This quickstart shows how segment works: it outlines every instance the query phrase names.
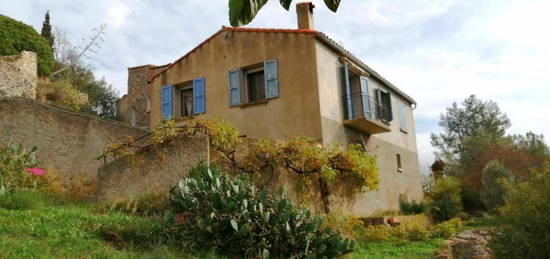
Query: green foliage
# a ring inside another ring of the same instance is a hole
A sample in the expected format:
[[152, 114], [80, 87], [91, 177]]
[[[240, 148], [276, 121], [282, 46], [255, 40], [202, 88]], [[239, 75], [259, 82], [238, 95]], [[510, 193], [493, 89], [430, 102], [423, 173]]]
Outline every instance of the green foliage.
[[400, 208], [402, 213], [406, 215], [411, 215], [425, 213], [427, 210], [427, 204], [421, 201], [413, 201], [411, 202], [403, 201], [401, 202], [400, 203]]
[[331, 258], [351, 252], [354, 244], [348, 239], [344, 239], [329, 229], [320, 230], [322, 220], [317, 217], [313, 217], [307, 209], [297, 209], [293, 207], [289, 200], [279, 195], [272, 195], [266, 190], [259, 190], [243, 175], [233, 178], [215, 168], [208, 169], [203, 163], [190, 170], [190, 177], [181, 180], [178, 187], [173, 190], [171, 199], [175, 208], [175, 212], [183, 215], [180, 231], [185, 232], [188, 239], [185, 243], [193, 245], [197, 248], [205, 249], [210, 248], [220, 252], [244, 256], [260, 256], [264, 257], [270, 255], [284, 257], [326, 257]]
[[547, 164], [543, 169], [534, 171], [530, 180], [524, 183], [520, 183], [512, 190], [508, 201], [500, 212], [500, 216], [495, 218], [496, 222], [496, 229], [492, 234], [492, 238], [489, 244], [497, 258], [550, 258], [550, 232], [548, 231], [550, 228], [550, 198], [550, 164]]
[[492, 160], [485, 167], [483, 171], [482, 182], [482, 188], [480, 194], [481, 199], [487, 209], [495, 209], [503, 205], [508, 197], [509, 191], [514, 180], [512, 173], [505, 168], [502, 164], [497, 161]]
[[6, 189], [9, 190], [19, 188], [24, 188], [29, 187], [35, 184], [33, 178], [29, 173], [25, 172], [25, 168], [32, 167], [37, 164], [35, 153], [36, 147], [31, 150], [27, 150], [20, 144], [13, 144], [9, 143], [5, 146], [0, 145], [0, 196]]
[[431, 200], [430, 207], [430, 213], [435, 221], [440, 222], [451, 219], [451, 218], [455, 217], [458, 213], [462, 211], [462, 203], [460, 194], [461, 192], [460, 182], [456, 178], [452, 177], [445, 177], [437, 180], [434, 188], [432, 193], [428, 194]]
[[528, 132], [524, 135], [518, 134], [511, 136], [511, 139], [517, 149], [522, 149], [527, 151], [533, 154], [544, 157], [550, 157], [550, 149], [544, 140], [544, 136], [541, 134], [539, 135], [532, 132]]
[[497, 104], [492, 101], [483, 101], [476, 98], [475, 95], [472, 95], [463, 101], [461, 108], [455, 103], [448, 109], [446, 113], [441, 115], [439, 125], [444, 129], [445, 133], [435, 134], [431, 134], [431, 142], [434, 147], [438, 149], [438, 155], [444, 159], [457, 161], [459, 153], [463, 151], [463, 140], [478, 134], [479, 130], [483, 130], [490, 139], [495, 139], [504, 136], [506, 129], [511, 125], [509, 120], [506, 115], [501, 112]]
[[116, 103], [118, 100], [118, 94], [114, 88], [110, 84], [106, 82], [104, 78], [98, 79], [95, 76], [92, 70], [83, 64], [78, 63], [72, 65], [70, 69], [67, 69], [62, 72], [57, 74], [51, 78], [52, 82], [65, 82], [78, 91], [88, 95], [88, 104], [81, 107], [80, 112], [98, 116], [110, 119], [117, 119], [116, 114]]
[[453, 218], [453, 219], [446, 221], [443, 222], [435, 226], [432, 232], [432, 237], [443, 238], [447, 239], [448, 238], [457, 234], [461, 227], [464, 225], [462, 221], [458, 218]]
[[46, 76], [50, 74], [54, 63], [53, 52], [46, 39], [42, 37], [30, 26], [18, 21], [12, 19], [6, 16], [0, 15], [0, 40], [0, 56], [5, 55], [18, 55], [22, 50], [32, 51], [37, 54], [38, 75], [42, 76]]
[[167, 194], [163, 193], [148, 193], [135, 198], [129, 199], [125, 199], [117, 200], [103, 204], [102, 204], [97, 208], [101, 211], [119, 211], [128, 213], [132, 214], [145, 215], [158, 215], [164, 212], [169, 209], [170, 203]]
[[[229, 21], [232, 26], [237, 27], [245, 25], [251, 22], [255, 17], [259, 11], [269, 0], [228, 0], [229, 10]], [[341, 0], [324, 0], [325, 4], [331, 11], [336, 12], [340, 4]], [[289, 10], [292, 0], [279, 0], [280, 4], [287, 10]]]
[[37, 96], [44, 96], [44, 98], [51, 102], [52, 105], [78, 112], [88, 104], [84, 100], [82, 100], [83, 93], [75, 89], [69, 82], [65, 81], [59, 81], [52, 83], [46, 80], [39, 80], [37, 87]]

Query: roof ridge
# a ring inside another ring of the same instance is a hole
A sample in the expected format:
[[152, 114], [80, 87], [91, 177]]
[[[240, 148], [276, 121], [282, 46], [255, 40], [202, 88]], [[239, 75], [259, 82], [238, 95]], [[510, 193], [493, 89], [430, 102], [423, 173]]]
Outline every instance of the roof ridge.
[[178, 59], [167, 66], [157, 73], [150, 77], [148, 81], [149, 83], [166, 71], [168, 70], [181, 60], [185, 58], [211, 40], [220, 33], [224, 31], [252, 32], [263, 32], [270, 33], [268, 32], [279, 33], [300, 33], [317, 35], [321, 33], [321, 32], [315, 30], [303, 29], [289, 29], [267, 28], [248, 28], [232, 27], [222, 26], [222, 28], [205, 40]]

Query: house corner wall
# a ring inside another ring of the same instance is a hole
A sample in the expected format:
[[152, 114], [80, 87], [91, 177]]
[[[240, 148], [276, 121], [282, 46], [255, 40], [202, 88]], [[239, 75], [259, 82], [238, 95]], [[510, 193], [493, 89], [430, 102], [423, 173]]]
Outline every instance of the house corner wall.
[[[379, 185], [377, 190], [359, 194], [352, 199], [342, 190], [335, 188], [331, 199], [334, 209], [346, 214], [352, 214], [356, 216], [366, 216], [379, 211], [399, 210], [399, 200], [405, 198], [410, 201], [415, 200], [421, 200], [423, 196], [420, 180], [420, 173], [415, 134], [413, 113], [410, 105], [405, 109], [407, 124], [407, 134], [400, 130], [398, 111], [398, 101], [405, 101], [396, 95], [392, 94], [393, 120], [390, 124], [391, 132], [369, 135], [344, 126], [343, 79], [342, 64], [339, 60], [339, 55], [317, 40], [316, 49], [317, 71], [319, 91], [323, 145], [342, 143], [350, 144], [367, 142], [366, 150], [376, 158], [379, 171]], [[385, 89], [382, 83], [369, 76], [369, 95], [374, 96], [374, 89], [380, 88]], [[397, 171], [397, 154], [401, 155], [402, 165], [402, 172]]]

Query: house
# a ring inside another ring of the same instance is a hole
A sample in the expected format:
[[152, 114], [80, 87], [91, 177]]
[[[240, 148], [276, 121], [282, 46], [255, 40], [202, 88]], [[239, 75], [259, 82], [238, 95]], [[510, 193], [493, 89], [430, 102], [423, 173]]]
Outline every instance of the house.
[[[417, 102], [323, 33], [314, 29], [313, 4], [300, 2], [297, 6], [298, 29], [273, 29], [224, 27], [182, 57], [170, 64], [161, 67], [147, 66], [144, 73], [154, 72], [148, 80], [147, 89], [151, 92], [145, 109], [150, 128], [163, 119], [193, 116], [221, 117], [235, 125], [240, 132], [250, 137], [282, 139], [298, 135], [309, 137], [324, 145], [335, 143], [359, 143], [365, 146], [366, 150], [377, 158], [380, 180], [379, 190], [363, 194], [360, 202], [350, 205], [352, 213], [361, 215], [383, 210], [398, 210], [400, 200], [420, 200], [422, 196], [413, 112]], [[143, 69], [138, 67], [129, 70]]]

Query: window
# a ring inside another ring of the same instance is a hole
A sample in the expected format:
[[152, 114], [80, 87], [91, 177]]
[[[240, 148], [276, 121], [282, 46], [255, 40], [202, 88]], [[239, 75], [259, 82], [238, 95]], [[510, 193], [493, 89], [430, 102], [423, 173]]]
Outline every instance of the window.
[[397, 170], [399, 172], [403, 172], [402, 165], [401, 157], [400, 154], [396, 154]]
[[388, 123], [393, 120], [393, 116], [391, 102], [391, 97], [390, 93], [381, 89], [377, 89], [375, 90], [376, 94], [376, 103], [377, 117], [383, 121], [387, 123]]
[[343, 86], [345, 87], [344, 92], [345, 93], [344, 100], [345, 100], [346, 116], [347, 119], [365, 118], [373, 118], [370, 98], [368, 86], [368, 78], [361, 75], [349, 69], [349, 65], [346, 63], [344, 63], [344, 72], [343, 74], [344, 78], [344, 82]]
[[166, 85], [161, 88], [161, 96], [160, 94], [161, 102], [161, 115], [163, 120], [168, 120], [175, 117], [188, 117], [199, 114], [205, 113], [205, 78], [197, 78], [193, 80], [185, 83], [172, 86], [173, 85]]
[[181, 117], [189, 117], [193, 115], [193, 91], [192, 86], [191, 88], [183, 89], [180, 92], [180, 113]]
[[400, 121], [400, 130], [404, 132], [405, 133], [407, 133], [407, 128], [406, 113], [405, 115], [406, 109], [406, 104], [401, 101], [398, 101], [399, 123]]
[[246, 86], [247, 90], [248, 102], [254, 102], [266, 99], [265, 90], [265, 81], [264, 70], [258, 70], [260, 71], [248, 72], [246, 74]]
[[232, 107], [278, 97], [279, 96], [277, 62], [276, 60], [269, 60], [262, 63], [244, 68], [241, 68], [229, 71], [228, 78], [228, 86], [229, 106]]

